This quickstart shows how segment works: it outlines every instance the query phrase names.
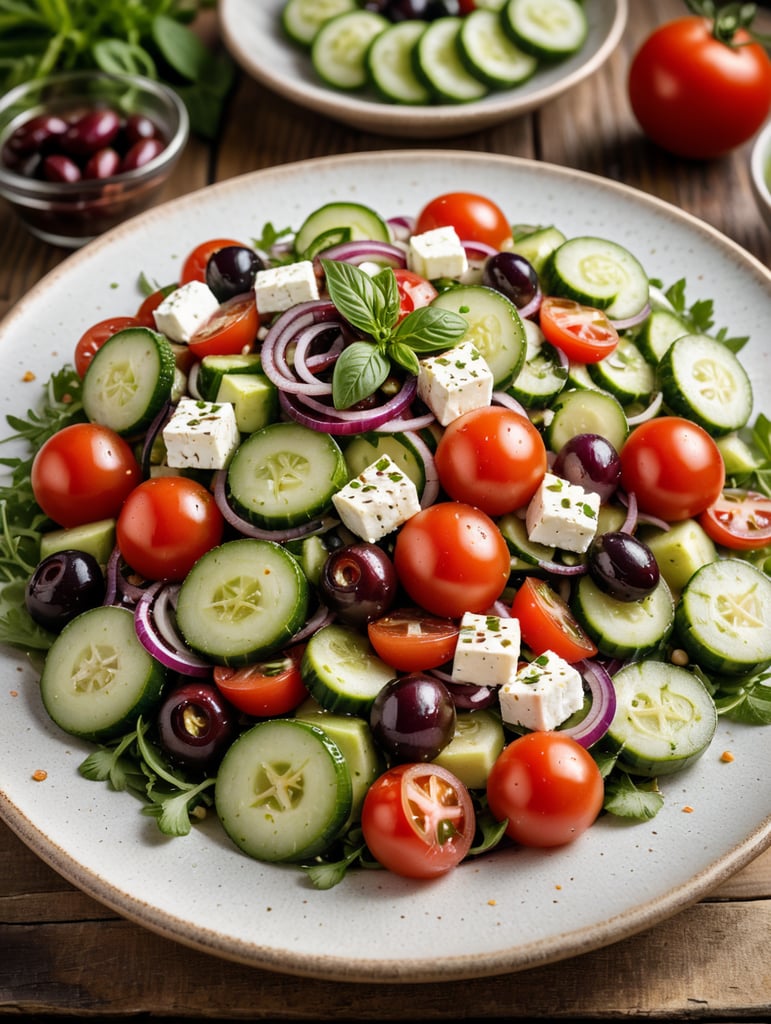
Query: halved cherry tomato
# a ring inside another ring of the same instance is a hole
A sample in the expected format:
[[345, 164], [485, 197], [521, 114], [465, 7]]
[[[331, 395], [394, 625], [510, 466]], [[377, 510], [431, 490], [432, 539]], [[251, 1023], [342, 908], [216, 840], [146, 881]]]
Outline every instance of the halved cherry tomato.
[[206, 278], [206, 269], [209, 258], [216, 252], [223, 248], [230, 246], [242, 246], [243, 242], [228, 238], [214, 238], [202, 242], [189, 253], [183, 264], [179, 283], [184, 284], [194, 280], [205, 282]]
[[414, 234], [420, 234], [439, 227], [453, 226], [462, 241], [477, 241], [499, 249], [510, 247], [512, 243], [512, 228], [506, 216], [498, 205], [486, 197], [471, 192], [452, 192], [435, 197], [422, 209], [416, 220]]
[[161, 288], [154, 291], [143, 300], [139, 307], [135, 316], [139, 326], [147, 327], [152, 329], [156, 329], [155, 320], [153, 314], [154, 311], [169, 293], [173, 289], [167, 288]]
[[491, 516], [499, 516], [516, 510], [527, 504], [544, 478], [547, 467], [546, 447], [540, 433], [527, 417], [501, 406], [487, 406], [463, 414], [447, 426], [438, 443], [435, 455], [435, 463], [441, 485], [450, 497], [474, 505]]
[[361, 826], [365, 841], [371, 853], [382, 866], [395, 873], [410, 878], [431, 878], [444, 874], [460, 863], [467, 854], [474, 836], [476, 824], [473, 805], [467, 788], [452, 772], [436, 764], [400, 764], [388, 770], [372, 784], [366, 794], [362, 808]]
[[466, 610], [483, 614], [500, 595], [507, 583], [510, 571], [510, 555], [505, 541], [498, 527], [489, 516], [479, 509], [460, 502], [439, 502], [415, 514], [401, 528], [397, 536], [394, 552], [394, 564], [403, 587], [412, 600], [432, 614], [452, 618], [460, 618]]
[[640, 510], [668, 521], [679, 521], [699, 515], [719, 498], [725, 481], [725, 467], [720, 451], [711, 436], [700, 426], [684, 418], [676, 416], [665, 416], [652, 419], [635, 427], [629, 435], [620, 452], [622, 469], [621, 482], [626, 492], [634, 492]]
[[416, 273], [405, 268], [395, 268], [393, 272], [395, 277], [400, 298], [400, 305], [399, 320], [403, 319], [407, 314], [418, 308], [429, 305], [438, 293], [436, 288], [427, 280]]
[[189, 351], [198, 358], [210, 355], [234, 355], [251, 351], [254, 345], [259, 327], [259, 317], [253, 292], [238, 296], [223, 303], [210, 319], [192, 335], [188, 344]]
[[725, 489], [720, 497], [699, 516], [699, 523], [715, 543], [733, 550], [752, 550], [771, 545], [771, 498], [753, 491], [738, 489]]
[[619, 343], [619, 334], [603, 310], [583, 305], [571, 299], [546, 295], [542, 301], [539, 312], [539, 324], [547, 341], [562, 351], [571, 360], [586, 363], [597, 362], [613, 352]]
[[569, 662], [591, 657], [597, 653], [597, 647], [584, 632], [566, 603], [551, 587], [546, 581], [533, 577], [526, 577], [515, 594], [511, 607], [511, 614], [519, 620], [522, 639], [536, 656], [550, 650]]
[[417, 608], [403, 608], [392, 611], [368, 624], [368, 635], [371, 643], [380, 658], [395, 669], [406, 672], [419, 671], [437, 667], [449, 661], [455, 652], [459, 630], [458, 624], [452, 619], [429, 615]]
[[60, 526], [67, 528], [117, 516], [124, 500], [141, 479], [140, 469], [131, 447], [114, 431], [102, 425], [91, 423], [77, 423], [63, 428], [49, 438], [36, 453], [31, 470], [31, 484], [35, 499], [45, 514]]
[[271, 660], [252, 664], [237, 669], [219, 666], [215, 667], [213, 675], [215, 685], [234, 707], [252, 717], [271, 717], [285, 714], [297, 708], [309, 695], [303, 682], [300, 669], [304, 647], [302, 643], [285, 649], [283, 655]]
[[74, 363], [76, 371], [82, 379], [94, 355], [110, 337], [119, 331], [128, 327], [140, 325], [136, 317], [117, 316], [104, 319], [94, 324], [86, 330], [77, 343], [74, 352]]
[[127, 497], [119, 513], [116, 526], [116, 539], [124, 559], [133, 570], [148, 580], [182, 580], [201, 556], [220, 542], [225, 522], [211, 492], [195, 480], [180, 476], [152, 477], [138, 485]]
[[575, 740], [559, 732], [535, 731], [524, 735], [508, 744], [497, 758], [488, 776], [487, 793], [489, 807], [496, 820], [508, 819], [506, 834], [517, 843], [532, 847], [553, 847], [572, 842], [595, 821], [603, 805], [604, 786], [600, 770], [589, 752]]

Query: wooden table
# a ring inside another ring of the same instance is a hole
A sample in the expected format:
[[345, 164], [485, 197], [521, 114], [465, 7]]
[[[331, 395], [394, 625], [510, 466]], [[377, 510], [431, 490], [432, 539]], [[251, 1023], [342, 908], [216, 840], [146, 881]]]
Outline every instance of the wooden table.
[[[345, 984], [299, 979], [232, 964], [189, 950], [119, 918], [63, 881], [0, 823], [0, 1015], [28, 1015], [37, 1020], [68, 1015], [111, 1022], [143, 1014], [174, 1021], [202, 1019], [257, 1020], [611, 1019], [631, 1016], [672, 1020], [771, 1020], [771, 849], [700, 902], [646, 933], [565, 962], [497, 978], [438, 985]], [[771, 236], [758, 216], [750, 190], [747, 145], [727, 158], [707, 164], [683, 162], [658, 151], [640, 136], [628, 105], [624, 81], [632, 53], [652, 26], [684, 12], [680, 0], [633, 0], [630, 22], [620, 47], [600, 73], [535, 114], [465, 138], [426, 144], [426, 148], [475, 150], [534, 158], [605, 175], [659, 196], [711, 223], [767, 264], [771, 261]], [[167, 189], [167, 198], [257, 168], [331, 154], [421, 145], [357, 132], [304, 111], [272, 95], [246, 77], [238, 82], [219, 143], [211, 147], [195, 139]], [[67, 255], [26, 235], [3, 204], [0, 215], [0, 315]]]

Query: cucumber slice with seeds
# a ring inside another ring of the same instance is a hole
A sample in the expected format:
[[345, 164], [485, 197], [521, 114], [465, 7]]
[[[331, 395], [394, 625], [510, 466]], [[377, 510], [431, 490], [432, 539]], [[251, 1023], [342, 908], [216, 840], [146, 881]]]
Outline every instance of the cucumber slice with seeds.
[[426, 85], [437, 100], [448, 103], [463, 103], [482, 99], [488, 92], [488, 86], [468, 70], [461, 55], [459, 41], [461, 19], [454, 17], [440, 17], [429, 24], [416, 43], [414, 57], [416, 74]]
[[627, 338], [621, 337], [615, 351], [596, 363], [587, 364], [587, 372], [596, 385], [612, 394], [625, 406], [635, 401], [647, 400], [656, 388], [656, 377], [653, 367], [647, 362], [637, 346]]
[[351, 11], [358, 10], [357, 0], [287, 0], [281, 12], [281, 25], [290, 39], [302, 46], [309, 47], [322, 25], [334, 16]]
[[578, 51], [585, 41], [588, 31], [587, 17], [582, 5], [576, 0], [508, 0], [501, 12], [502, 25], [513, 41], [525, 52], [543, 60], [556, 60], [563, 59]]
[[524, 363], [506, 392], [516, 399], [527, 409], [541, 409], [547, 407], [566, 386], [568, 371], [555, 348], [545, 341], [542, 331], [533, 321], [526, 319], [522, 321], [527, 341], [526, 358]]
[[431, 103], [432, 95], [430, 91], [417, 75], [414, 68], [414, 52], [417, 41], [427, 26], [426, 22], [418, 20], [407, 20], [393, 25], [375, 38], [370, 45], [366, 60], [370, 81], [379, 94], [387, 101], [411, 105], [422, 105]]
[[603, 309], [611, 320], [624, 320], [639, 314], [649, 301], [649, 280], [641, 264], [628, 249], [610, 240], [589, 236], [578, 236], [568, 240], [553, 251], [546, 268], [547, 289], [550, 293], [571, 298], [583, 304]]
[[607, 438], [619, 452], [629, 432], [627, 417], [618, 399], [603, 390], [573, 388], [561, 392], [550, 411], [552, 415], [546, 424], [545, 439], [548, 447], [553, 451], [558, 452], [565, 443], [578, 433], [597, 433]]
[[396, 675], [395, 670], [377, 656], [366, 636], [347, 626], [331, 624], [317, 631], [307, 643], [301, 666], [302, 677], [309, 691], [322, 707], [329, 711], [368, 717], [371, 706], [382, 687]]
[[610, 657], [635, 658], [649, 654], [666, 641], [673, 630], [675, 605], [671, 591], [662, 577], [656, 588], [643, 599], [629, 602], [616, 599], [601, 590], [588, 574], [581, 577], [573, 593], [570, 605], [580, 624], [594, 641], [602, 654]]
[[524, 51], [504, 32], [498, 12], [478, 8], [462, 19], [458, 40], [459, 49], [465, 65], [474, 76], [494, 89], [512, 88], [529, 79], [538, 68], [538, 59]]
[[312, 41], [311, 48], [311, 58], [314, 69], [322, 80], [332, 87], [345, 91], [357, 90], [366, 85], [368, 80], [366, 57], [370, 45], [375, 38], [392, 24], [383, 16], [367, 9], [356, 9], [335, 16], [322, 24]]

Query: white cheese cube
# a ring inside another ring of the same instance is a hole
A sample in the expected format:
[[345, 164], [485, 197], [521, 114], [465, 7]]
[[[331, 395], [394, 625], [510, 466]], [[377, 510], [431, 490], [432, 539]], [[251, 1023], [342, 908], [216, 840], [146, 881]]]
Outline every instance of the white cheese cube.
[[417, 384], [419, 397], [434, 414], [441, 425], [446, 426], [461, 415], [474, 409], [491, 405], [493, 389], [493, 376], [486, 361], [472, 342], [462, 342], [444, 353], [421, 360]]
[[430, 230], [421, 234], [412, 236], [410, 240], [408, 254], [408, 266], [412, 271], [429, 280], [445, 277], [460, 277], [468, 268], [467, 253], [454, 227], [448, 226]]
[[533, 730], [553, 730], [583, 706], [583, 687], [580, 673], [569, 663], [551, 651], [547, 651], [520, 669], [512, 681], [504, 684], [499, 691], [499, 702], [503, 723]]
[[312, 261], [307, 260], [294, 263], [258, 270], [255, 281], [255, 299], [259, 313], [275, 313], [284, 311], [297, 304], [319, 298], [318, 284]]
[[452, 667], [452, 680], [483, 685], [502, 685], [513, 680], [516, 674], [520, 657], [521, 637], [519, 620], [490, 614], [479, 614], [466, 612], [461, 619], [460, 630]]
[[547, 473], [527, 506], [525, 521], [529, 541], [580, 553], [586, 551], [597, 531], [600, 502], [599, 495], [551, 473]]
[[153, 314], [157, 329], [173, 342], [187, 343], [195, 332], [207, 322], [219, 308], [219, 300], [203, 281], [193, 280], [181, 286], [172, 292], [158, 305]]
[[415, 484], [397, 466], [389, 456], [384, 455], [368, 467], [332, 497], [333, 504], [344, 525], [355, 534], [368, 542], [373, 543], [390, 533], [419, 511], [421, 506]]
[[233, 405], [229, 403], [214, 403], [188, 398], [181, 398], [162, 434], [167, 453], [167, 465], [174, 468], [194, 468], [212, 470], [222, 469], [227, 466], [240, 441], [240, 434], [238, 429]]

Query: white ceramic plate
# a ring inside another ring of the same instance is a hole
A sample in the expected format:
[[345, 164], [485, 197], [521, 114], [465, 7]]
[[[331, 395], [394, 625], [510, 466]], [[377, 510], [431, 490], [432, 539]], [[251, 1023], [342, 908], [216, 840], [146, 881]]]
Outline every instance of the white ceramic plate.
[[[514, 971], [596, 948], [649, 927], [695, 901], [771, 843], [771, 747], [768, 729], [722, 724], [711, 749], [693, 768], [662, 782], [666, 806], [651, 823], [630, 825], [604, 818], [570, 846], [545, 852], [510, 848], [431, 883], [408, 882], [382, 871], [354, 872], [330, 892], [312, 890], [300, 870], [256, 863], [237, 851], [212, 819], [185, 838], [165, 839], [131, 796], [79, 778], [77, 767], [89, 748], [57, 731], [41, 709], [35, 675], [22, 659], [9, 652], [0, 655], [4, 681], [0, 695], [0, 814], [44, 860], [85, 891], [143, 926], [213, 954], [279, 971], [331, 979], [413, 981], [470, 977]], [[353, 199], [370, 204], [385, 215], [413, 213], [436, 194], [469, 186], [498, 200], [513, 222], [558, 223], [567, 234], [602, 234], [630, 247], [651, 273], [669, 284], [687, 275], [689, 299], [715, 297], [717, 323], [754, 339], [745, 352], [759, 402], [769, 414], [770, 349], [763, 344], [771, 317], [771, 275], [760, 264], [708, 226], [663, 203], [614, 183], [564, 169], [511, 158], [459, 153], [391, 152], [332, 158], [275, 168], [230, 180], [145, 214], [72, 255], [22, 300], [0, 327], [1, 414], [25, 412], [37, 400], [40, 383], [69, 356], [83, 329], [107, 315], [133, 313], [138, 303], [137, 279], [141, 270], [161, 283], [176, 279], [184, 255], [201, 240], [222, 235], [251, 239], [265, 224], [298, 227], [305, 215], [326, 200]], [[37, 768], [49, 773], [44, 783], [31, 780]], [[21, 383], [28, 370], [36, 373], [38, 383]], [[719, 758], [725, 749], [735, 756], [730, 765]]]
[[290, 43], [281, 30], [279, 19], [284, 0], [220, 0], [218, 9], [222, 36], [233, 57], [252, 77], [280, 95], [302, 106], [368, 132], [426, 139], [455, 136], [483, 129], [534, 110], [571, 88], [598, 69], [612, 53], [621, 38], [627, 19], [627, 0], [584, 0], [590, 30], [580, 53], [552, 67], [540, 70], [527, 82], [515, 89], [492, 93], [480, 101], [465, 104], [410, 107], [385, 103], [372, 94], [340, 92], [325, 86], [315, 74], [307, 55]]

